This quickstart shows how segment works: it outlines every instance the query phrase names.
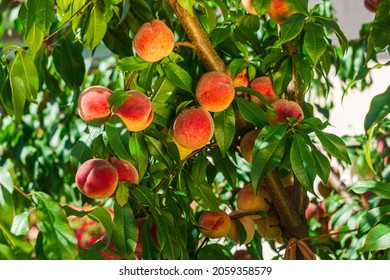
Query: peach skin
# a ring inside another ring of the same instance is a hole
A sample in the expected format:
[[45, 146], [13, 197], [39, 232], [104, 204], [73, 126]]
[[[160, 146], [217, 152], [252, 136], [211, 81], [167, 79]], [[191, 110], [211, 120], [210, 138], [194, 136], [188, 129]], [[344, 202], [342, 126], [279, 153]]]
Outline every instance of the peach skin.
[[78, 114], [85, 122], [90, 123], [94, 121], [101, 120], [106, 118], [110, 116], [111, 112], [108, 105], [108, 100], [112, 92], [111, 90], [105, 87], [101, 86], [91, 86], [81, 92], [78, 99]]

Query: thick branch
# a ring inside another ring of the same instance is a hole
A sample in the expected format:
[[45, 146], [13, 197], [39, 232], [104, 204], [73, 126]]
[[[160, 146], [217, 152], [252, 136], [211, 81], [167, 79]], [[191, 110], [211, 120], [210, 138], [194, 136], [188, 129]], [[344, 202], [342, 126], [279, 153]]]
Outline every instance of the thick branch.
[[177, 0], [167, 0], [167, 2], [173, 10], [181, 23], [189, 39], [195, 47], [195, 51], [201, 60], [208, 71], [216, 71], [225, 72], [225, 64], [223, 60], [219, 57], [212, 45], [207, 35], [196, 16], [193, 16], [178, 3]]

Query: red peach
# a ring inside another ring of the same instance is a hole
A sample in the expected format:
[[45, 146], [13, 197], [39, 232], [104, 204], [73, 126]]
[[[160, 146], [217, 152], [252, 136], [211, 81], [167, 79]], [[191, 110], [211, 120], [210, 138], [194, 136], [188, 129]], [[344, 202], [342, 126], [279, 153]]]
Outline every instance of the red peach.
[[118, 181], [118, 173], [113, 165], [111, 165], [108, 161], [101, 159], [95, 158], [87, 161], [82, 164], [79, 168], [76, 174], [75, 180], [77, 186], [83, 194], [91, 198], [96, 199], [100, 199], [109, 197], [114, 194], [117, 187]]
[[277, 116], [277, 118], [275, 118], [269, 115], [268, 116], [269, 121], [271, 124], [279, 122], [287, 122], [287, 118], [294, 118], [298, 120], [295, 122], [301, 122], [304, 118], [304, 114], [301, 108], [297, 103], [293, 101], [289, 101], [285, 99], [280, 99], [271, 104], [273, 107]]
[[271, 4], [267, 11], [267, 13], [271, 19], [275, 21], [276, 23], [280, 24], [284, 23], [291, 14], [296, 13], [296, 11], [291, 7], [289, 5], [285, 0], [272, 0]]
[[173, 50], [175, 42], [174, 35], [172, 31], [166, 26], [164, 22], [160, 20], [155, 19], [150, 22], [144, 23], [140, 28], [136, 34], [134, 38], [133, 43], [136, 53], [143, 59], [148, 62], [155, 62], [160, 60], [168, 56]]
[[78, 114], [85, 122], [90, 123], [97, 120], [101, 120], [106, 118], [110, 116], [111, 112], [109, 108], [108, 101], [110, 95], [111, 95], [112, 91], [106, 87], [100, 86], [91, 86], [81, 92], [78, 99]]
[[119, 116], [129, 131], [135, 132], [143, 130], [147, 128], [151, 123], [153, 119], [154, 114], [154, 110], [151, 102], [147, 96], [143, 93], [135, 90], [128, 91], [129, 97], [127, 97], [122, 105], [118, 107], [114, 108], [113, 113]]
[[137, 170], [134, 166], [133, 164], [126, 160], [119, 159], [112, 157], [108, 160], [116, 169], [118, 173], [118, 180], [119, 182], [126, 181], [132, 184], [138, 184], [139, 180], [139, 175]]
[[211, 112], [219, 112], [224, 110], [230, 105], [234, 98], [235, 92], [232, 80], [228, 75], [222, 72], [215, 71], [211, 71], [204, 74], [199, 80], [196, 87], [196, 97], [200, 105], [207, 110]]
[[252, 163], [252, 157], [255, 141], [261, 130], [262, 129], [255, 129], [248, 132], [241, 138], [240, 143], [240, 149], [241, 153], [246, 161], [249, 163]]
[[366, 8], [370, 11], [374, 13], [377, 11], [379, 5], [382, 0], [364, 0], [364, 4]]
[[[258, 77], [251, 81], [250, 86], [253, 89], [261, 93], [270, 104], [271, 104], [279, 98], [277, 94], [276, 94], [274, 90], [272, 81], [270, 77], [264, 76], [260, 76], [262, 77]], [[251, 100], [260, 106], [264, 108], [265, 107], [264, 105], [259, 98], [254, 95], [250, 95]]]
[[183, 147], [187, 149], [199, 149], [205, 146], [211, 139], [213, 135], [214, 131], [214, 122], [211, 115], [208, 111], [201, 107], [193, 107], [191, 108], [187, 108], [181, 111], [181, 112], [177, 117], [173, 125], [173, 134], [177, 142]]
[[226, 236], [229, 232], [231, 227], [231, 218], [223, 211], [216, 212], [208, 211], [204, 211], [200, 216], [198, 222], [201, 228], [200, 230], [202, 234], [210, 238], [218, 238]]

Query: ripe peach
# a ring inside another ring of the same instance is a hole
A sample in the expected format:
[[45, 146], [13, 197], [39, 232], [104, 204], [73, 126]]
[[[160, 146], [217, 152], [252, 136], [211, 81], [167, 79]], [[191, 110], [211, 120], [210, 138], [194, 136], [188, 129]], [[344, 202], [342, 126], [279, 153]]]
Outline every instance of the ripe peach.
[[271, 4], [267, 11], [267, 13], [271, 19], [275, 21], [276, 23], [280, 24], [284, 23], [291, 14], [296, 13], [296, 11], [291, 7], [289, 5], [285, 0], [272, 0]]
[[241, 0], [241, 4], [244, 10], [249, 13], [253, 15], [257, 15], [257, 14], [253, 5], [253, 0]]
[[258, 190], [255, 196], [254, 189], [251, 182], [244, 187], [238, 192], [237, 197], [237, 208], [245, 212], [263, 211], [266, 212], [270, 209], [271, 202], [271, 198], [269, 193], [265, 187], [261, 186], [258, 189]]
[[203, 147], [210, 141], [213, 135], [214, 131], [214, 122], [209, 112], [205, 109], [201, 107], [194, 107], [190, 108], [187, 108], [181, 111], [181, 112], [177, 117], [173, 125], [173, 134], [177, 142], [182, 146], [187, 149], [191, 149], [195, 150]]
[[97, 120], [101, 120], [106, 118], [110, 116], [111, 112], [108, 105], [108, 99], [112, 92], [111, 90], [105, 87], [101, 86], [91, 86], [81, 92], [78, 99], [78, 114], [85, 122], [90, 123]]
[[271, 104], [273, 107], [277, 116], [277, 118], [275, 118], [269, 115], [268, 116], [269, 121], [271, 124], [279, 122], [287, 122], [287, 118], [294, 118], [298, 120], [295, 122], [299, 122], [303, 120], [304, 116], [304, 114], [301, 108], [297, 103], [293, 101], [289, 101], [285, 99], [280, 99]]
[[[277, 94], [274, 91], [273, 84], [271, 78], [266, 76], [260, 76], [262, 77], [258, 77], [251, 81], [250, 86], [253, 89], [261, 93], [270, 104], [271, 104], [279, 98]], [[265, 108], [264, 104], [263, 104], [259, 98], [254, 95], [250, 95], [251, 100], [263, 108]]]
[[271, 216], [267, 216], [257, 220], [256, 223], [259, 234], [264, 238], [273, 240], [277, 238], [281, 235], [282, 232], [280, 226], [279, 227], [279, 222], [277, 218]]
[[129, 131], [135, 132], [143, 130], [149, 126], [153, 120], [154, 112], [151, 101], [149, 99], [144, 93], [130, 89], [129, 93], [129, 97], [127, 97], [122, 105], [113, 109], [113, 113], [119, 116]]
[[118, 184], [118, 173], [114, 166], [107, 161], [102, 159], [95, 158], [89, 160], [85, 162], [81, 165], [76, 173], [75, 179], [77, 187], [79, 188], [82, 193], [91, 198], [96, 199], [100, 199], [109, 197], [114, 194]]
[[[253, 219], [249, 216], [243, 216], [243, 217], [236, 219], [232, 219], [231, 227], [229, 232], [227, 236], [235, 243], [238, 244], [246, 244], [250, 242], [253, 238], [255, 233], [255, 225]], [[240, 229], [238, 225], [238, 221], [243, 226], [245, 230], [246, 236], [245, 240], [241, 243], [240, 234]], [[237, 214], [241, 214], [246, 212], [241, 210], [237, 210], [230, 213], [231, 217]]]
[[119, 182], [126, 181], [132, 184], [138, 184], [139, 180], [139, 175], [137, 170], [134, 166], [133, 164], [126, 160], [119, 159], [111, 157], [109, 161], [116, 169], [118, 173], [118, 180]]
[[[247, 75], [247, 68], [243, 68], [245, 69], [241, 71], [241, 72], [237, 74], [233, 80], [233, 86], [236, 87], [248, 87], [249, 83], [249, 81]], [[226, 73], [232, 78], [231, 71], [230, 73], [230, 68], [228, 68]], [[237, 92], [237, 94], [241, 95], [241, 92]]]
[[225, 236], [229, 233], [231, 226], [231, 219], [228, 214], [223, 211], [216, 212], [208, 211], [204, 211], [200, 216], [198, 222], [201, 228], [200, 230], [202, 234], [210, 238], [219, 238]]
[[232, 80], [228, 75], [222, 72], [215, 71], [211, 71], [204, 74], [199, 80], [196, 87], [196, 97], [200, 105], [207, 110], [211, 112], [219, 112], [224, 110], [230, 105], [234, 98], [235, 92]]
[[134, 48], [137, 54], [143, 59], [148, 62], [155, 62], [160, 60], [168, 56], [173, 50], [175, 42], [174, 35], [172, 31], [166, 26], [164, 22], [160, 20], [155, 19], [150, 22], [144, 23], [140, 28], [136, 34], [133, 41]]
[[314, 203], [310, 202], [305, 212], [305, 216], [307, 220], [308, 220], [313, 217], [318, 221], [322, 218], [325, 212], [324, 212], [323, 208], [322, 208], [318, 205]]
[[252, 155], [254, 147], [255, 141], [261, 130], [262, 129], [255, 129], [248, 132], [241, 138], [240, 143], [240, 149], [241, 153], [246, 161], [249, 163], [252, 163]]
[[374, 13], [377, 11], [379, 5], [382, 0], [364, 0], [364, 4], [366, 8], [370, 11]]

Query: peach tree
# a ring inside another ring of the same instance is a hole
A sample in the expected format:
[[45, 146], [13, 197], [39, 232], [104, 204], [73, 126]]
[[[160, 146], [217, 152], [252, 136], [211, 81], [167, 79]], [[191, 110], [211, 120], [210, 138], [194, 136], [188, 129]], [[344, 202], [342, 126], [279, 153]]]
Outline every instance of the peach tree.
[[[0, 31], [4, 39], [0, 46], [1, 63], [0, 74], [0, 210], [2, 214], [0, 218], [0, 259], [263, 259], [263, 246], [268, 243], [276, 259], [389, 259], [389, 202], [389, 166], [390, 151], [389, 120], [390, 88], [373, 99], [364, 124], [366, 134], [349, 136], [331, 134], [328, 130], [333, 98], [342, 98], [331, 94], [334, 71], [348, 94], [349, 88], [363, 89], [371, 85], [370, 72], [390, 64], [378, 61], [378, 55], [389, 53], [390, 0], [374, 1], [367, 7], [376, 13], [373, 21], [363, 26], [360, 40], [348, 41], [334, 17], [335, 11], [328, 0], [313, 6], [306, 0], [146, 0], [30, 0], [1, 2]], [[351, 163], [360, 179], [349, 185], [344, 184], [340, 175]]]

